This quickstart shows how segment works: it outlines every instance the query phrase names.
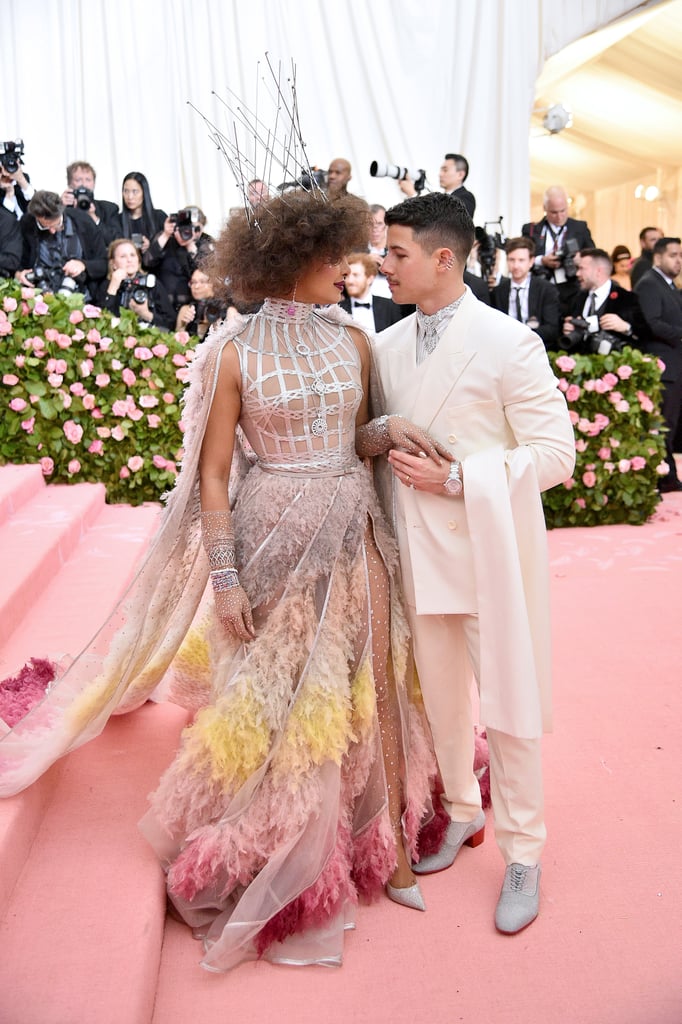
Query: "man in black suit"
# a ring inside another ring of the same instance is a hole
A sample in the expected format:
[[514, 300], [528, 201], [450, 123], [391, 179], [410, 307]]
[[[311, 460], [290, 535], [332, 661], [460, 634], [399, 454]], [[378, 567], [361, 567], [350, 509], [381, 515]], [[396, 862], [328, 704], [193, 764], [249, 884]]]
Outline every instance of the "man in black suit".
[[643, 275], [653, 267], [653, 250], [656, 243], [663, 236], [663, 232], [658, 228], [651, 226], [647, 226], [640, 231], [639, 238], [641, 249], [641, 253], [638, 259], [633, 263], [630, 274], [632, 289]]
[[682, 250], [679, 238], [662, 237], [655, 244], [653, 250], [653, 268], [642, 276], [634, 290], [640, 302], [642, 311], [651, 333], [643, 347], [645, 351], [660, 358], [665, 365], [662, 375], [663, 390], [661, 411], [668, 430], [666, 436], [666, 459], [670, 473], [659, 482], [659, 489], [664, 492], [682, 490], [682, 484], [678, 477], [674, 456], [676, 434], [682, 415], [682, 295], [673, 282], [682, 270]]
[[[582, 288], [563, 324], [563, 346], [571, 351], [605, 354], [613, 348], [623, 348], [626, 344], [640, 349], [649, 336], [649, 330], [643, 315], [637, 295], [624, 289], [612, 280], [611, 275], [613, 267], [609, 254], [604, 250], [596, 248], [581, 249], [578, 256], [577, 278]], [[576, 328], [571, 318], [581, 318], [587, 322], [587, 328]]]
[[[57, 193], [40, 190], [35, 193], [20, 224], [23, 240], [21, 269], [15, 275], [22, 285], [34, 284], [44, 290], [55, 291], [65, 290], [83, 292], [88, 299], [92, 299], [99, 283], [107, 274], [107, 250], [103, 236], [86, 213], [77, 209], [65, 210]], [[26, 276], [29, 272], [37, 273], [43, 276], [34, 280]]]
[[21, 265], [22, 247], [22, 239], [20, 223], [13, 214], [0, 204], [0, 278], [11, 278]]
[[[94, 198], [96, 178], [96, 173], [92, 165], [84, 161], [75, 161], [66, 168], [67, 188], [62, 194], [61, 201], [65, 207], [75, 207], [88, 214], [94, 225], [101, 230], [106, 244], [114, 240], [119, 234], [118, 217], [119, 209], [116, 203]], [[85, 192], [75, 192], [79, 189], [87, 189], [92, 195], [92, 199]]]
[[542, 275], [557, 287], [559, 294], [561, 316], [567, 316], [580, 289], [577, 277], [574, 257], [580, 249], [595, 247], [587, 223], [568, 216], [568, 199], [565, 189], [559, 186], [552, 186], [546, 190], [543, 201], [544, 217], [540, 222], [523, 224], [521, 234], [534, 240], [536, 251], [534, 272]]
[[413, 307], [406, 309], [387, 298], [372, 294], [371, 287], [377, 272], [376, 264], [370, 253], [352, 253], [348, 258], [350, 269], [345, 281], [346, 296], [340, 304], [358, 323], [362, 327], [371, 333], [377, 333], [413, 312]]
[[501, 311], [523, 322], [542, 338], [547, 351], [555, 351], [560, 333], [559, 299], [556, 287], [542, 278], [531, 273], [536, 249], [531, 238], [523, 237], [509, 239], [505, 247], [510, 278], [503, 277], [492, 291], [492, 304]]

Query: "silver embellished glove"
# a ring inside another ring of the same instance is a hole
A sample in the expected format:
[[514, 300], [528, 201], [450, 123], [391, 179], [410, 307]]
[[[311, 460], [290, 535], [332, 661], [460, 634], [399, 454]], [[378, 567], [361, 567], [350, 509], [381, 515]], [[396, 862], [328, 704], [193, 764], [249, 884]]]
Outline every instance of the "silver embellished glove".
[[402, 416], [395, 414], [380, 416], [361, 426], [356, 429], [356, 451], [360, 459], [384, 454], [392, 448], [403, 450], [414, 455], [422, 454], [439, 463], [441, 457], [450, 458], [449, 452], [424, 430], [418, 427]]
[[252, 639], [255, 635], [253, 627], [251, 608], [246, 594], [240, 584], [236, 563], [236, 552], [230, 510], [206, 511], [201, 513], [202, 542], [207, 555], [210, 571], [210, 578], [214, 593], [216, 614], [225, 627], [242, 640]]

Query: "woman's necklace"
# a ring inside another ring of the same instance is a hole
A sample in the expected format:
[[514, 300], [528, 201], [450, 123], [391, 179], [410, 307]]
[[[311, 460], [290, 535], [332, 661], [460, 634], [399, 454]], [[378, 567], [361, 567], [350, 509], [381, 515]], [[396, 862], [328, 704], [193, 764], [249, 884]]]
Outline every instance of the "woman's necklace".
[[[323, 378], [321, 369], [315, 365], [314, 357], [321, 358], [312, 308], [307, 304], [267, 298], [263, 305], [263, 313], [287, 324], [284, 332], [285, 342], [291, 355], [295, 359], [294, 353], [307, 361], [309, 374], [299, 370], [302, 390], [318, 398], [317, 408], [310, 411], [310, 415], [314, 417], [310, 425], [310, 432], [317, 437], [322, 437], [329, 433], [324, 400], [327, 393], [334, 389], [326, 384]], [[314, 348], [301, 336], [304, 330], [314, 343]], [[295, 333], [296, 342], [294, 345], [289, 333], [292, 328]], [[309, 384], [303, 379], [308, 376], [313, 377]]]
[[320, 356], [314, 325], [311, 321], [310, 328], [316, 344], [316, 348], [312, 349], [305, 341], [299, 340], [295, 347], [296, 352], [307, 361], [312, 379], [306, 390], [319, 399], [317, 410], [312, 413], [315, 417], [310, 426], [311, 432], [314, 436], [319, 437], [326, 435], [328, 431], [328, 426], [326, 418], [326, 410], [324, 406], [324, 397], [327, 392], [327, 386], [322, 378], [320, 369], [314, 365], [314, 355]]

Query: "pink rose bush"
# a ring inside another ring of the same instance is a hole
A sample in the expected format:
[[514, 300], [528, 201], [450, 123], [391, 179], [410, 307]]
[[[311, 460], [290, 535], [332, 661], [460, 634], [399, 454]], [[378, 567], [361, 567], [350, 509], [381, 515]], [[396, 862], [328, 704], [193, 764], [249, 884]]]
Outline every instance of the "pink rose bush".
[[10, 280], [0, 282], [0, 405], [0, 464], [37, 462], [49, 482], [98, 481], [105, 483], [108, 500], [134, 504], [157, 500], [173, 486], [182, 452], [180, 400], [193, 358], [196, 340], [183, 332], [176, 335], [138, 324], [137, 318], [126, 309], [117, 318], [91, 304], [84, 304], [80, 295], [58, 296], [19, 286]]
[[660, 499], [656, 486], [661, 473], [666, 471], [663, 422], [660, 413], [661, 388], [659, 360], [627, 347], [623, 352], [589, 356], [549, 355], [567, 404], [576, 439], [576, 467], [571, 479], [545, 493], [543, 503], [548, 526], [595, 525], [606, 523], [643, 523], [653, 513]]

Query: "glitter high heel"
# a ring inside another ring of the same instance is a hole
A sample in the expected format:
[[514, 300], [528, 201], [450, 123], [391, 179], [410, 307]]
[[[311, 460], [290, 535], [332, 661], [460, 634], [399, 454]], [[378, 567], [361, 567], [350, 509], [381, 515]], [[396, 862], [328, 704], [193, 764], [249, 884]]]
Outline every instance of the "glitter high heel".
[[386, 885], [386, 892], [389, 898], [396, 903], [409, 908], [424, 911], [427, 909], [418, 882], [416, 882], [409, 887], [397, 888], [388, 883]]

